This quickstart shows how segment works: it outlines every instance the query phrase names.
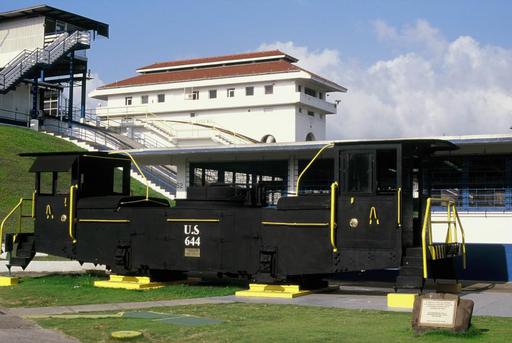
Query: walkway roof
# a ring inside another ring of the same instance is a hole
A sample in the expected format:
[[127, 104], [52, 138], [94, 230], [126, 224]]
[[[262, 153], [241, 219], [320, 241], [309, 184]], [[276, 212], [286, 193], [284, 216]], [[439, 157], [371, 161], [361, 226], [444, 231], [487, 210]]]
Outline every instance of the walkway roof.
[[59, 9], [46, 5], [37, 5], [30, 7], [24, 8], [0, 13], [0, 22], [20, 18], [25, 18], [43, 16], [75, 25], [83, 29], [95, 31], [100, 35], [108, 38], [109, 34], [109, 25], [105, 23], [90, 19], [86, 17]]

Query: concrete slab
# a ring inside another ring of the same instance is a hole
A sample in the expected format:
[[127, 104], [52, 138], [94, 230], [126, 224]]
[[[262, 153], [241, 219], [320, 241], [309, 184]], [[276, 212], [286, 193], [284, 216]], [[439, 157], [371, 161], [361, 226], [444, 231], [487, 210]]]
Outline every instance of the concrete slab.
[[32, 343], [36, 342], [41, 343], [77, 343], [78, 341], [59, 332], [45, 329], [42, 328], [35, 323], [29, 320], [23, 319], [18, 316], [10, 314], [6, 314], [4, 310], [0, 310], [0, 342], [19, 343]]
[[45, 307], [23, 308], [10, 308], [7, 313], [23, 317], [34, 315], [33, 316], [61, 314], [70, 314], [86, 312], [118, 311], [136, 309], [142, 309], [158, 307], [167, 307], [187, 305], [214, 304], [231, 303], [235, 301], [221, 297], [212, 297], [208, 298], [203, 298], [183, 299], [159, 301], [138, 302], [124, 303], [100, 304], [65, 306]]

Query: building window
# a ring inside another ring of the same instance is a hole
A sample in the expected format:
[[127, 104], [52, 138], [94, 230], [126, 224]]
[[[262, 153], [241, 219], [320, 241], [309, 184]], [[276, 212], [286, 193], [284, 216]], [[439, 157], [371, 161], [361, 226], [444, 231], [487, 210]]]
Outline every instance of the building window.
[[193, 91], [191, 94], [192, 100], [199, 100], [199, 91]]
[[158, 103], [162, 103], [165, 102], [165, 94], [159, 94], [158, 93], [157, 98]]
[[43, 111], [45, 115], [57, 117], [59, 113], [58, 112], [58, 108], [59, 92], [57, 91], [46, 91], [44, 94], [44, 98]]
[[142, 95], [141, 98], [141, 104], [148, 104], [148, 95]]
[[301, 85], [297, 85], [297, 92], [302, 92], [302, 86]]
[[324, 99], [323, 93], [321, 92], [320, 92], [318, 94], [319, 99], [323, 99], [322, 100]]
[[316, 97], [316, 91], [310, 88], [306, 87], [305, 88], [305, 94], [315, 97]]
[[308, 115], [314, 117], [314, 112], [312, 111], [308, 111]]
[[265, 88], [265, 94], [273, 94], [273, 85], [266, 85]]
[[234, 88], [230, 88], [228, 89], [227, 90], [227, 97], [234, 97], [235, 95], [235, 90]]
[[209, 90], [209, 98], [212, 99], [217, 98], [217, 90]]
[[132, 105], [132, 98], [131, 96], [129, 97], [125, 97], [125, 105], [128, 106]]
[[254, 87], [250, 86], [251, 87], [247, 87], [245, 88], [246, 96], [253, 96], [254, 94]]
[[191, 114], [190, 112], [190, 117], [192, 118], [196, 116], [196, 114], [192, 112]]
[[61, 21], [56, 21], [55, 32], [56, 33], [61, 33], [66, 32], [66, 23], [65, 23]]
[[298, 109], [299, 113], [302, 113], [302, 107], [299, 107]]

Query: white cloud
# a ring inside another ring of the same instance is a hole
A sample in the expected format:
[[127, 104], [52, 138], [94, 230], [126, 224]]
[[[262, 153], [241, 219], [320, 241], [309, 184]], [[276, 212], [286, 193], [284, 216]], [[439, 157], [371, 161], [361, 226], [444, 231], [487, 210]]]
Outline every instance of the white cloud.
[[296, 45], [292, 42], [278, 42], [260, 45], [260, 49], [279, 49], [300, 59], [298, 64], [348, 87], [348, 93], [336, 96], [342, 100], [339, 113], [329, 117], [327, 133], [329, 138], [367, 138], [473, 134], [507, 133], [512, 123], [512, 50], [481, 44], [471, 37], [462, 36], [450, 41], [426, 21], [418, 20], [415, 24], [398, 29], [380, 21], [373, 22], [377, 38], [401, 49], [393, 58], [377, 61], [367, 67], [362, 67], [356, 63], [348, 63], [341, 58], [341, 53], [336, 49], [310, 50], [306, 47]]

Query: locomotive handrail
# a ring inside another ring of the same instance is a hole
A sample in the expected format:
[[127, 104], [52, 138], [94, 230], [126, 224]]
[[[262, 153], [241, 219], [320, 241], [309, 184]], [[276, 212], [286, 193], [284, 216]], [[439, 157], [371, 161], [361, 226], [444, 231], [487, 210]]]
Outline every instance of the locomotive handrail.
[[398, 187], [397, 192], [397, 224], [398, 228], [401, 228], [401, 194], [402, 190], [401, 187]]
[[32, 200], [31, 217], [34, 218], [35, 218], [35, 199], [37, 192], [37, 190], [34, 190], [32, 194]]
[[69, 231], [68, 233], [71, 240], [73, 244], [74, 244], [78, 243], [74, 235], [73, 229], [74, 219], [74, 190], [78, 189], [78, 185], [75, 184], [70, 186], [70, 192], [69, 190], [70, 196], [69, 217]]
[[17, 209], [21, 207], [22, 204], [24, 199], [20, 197], [19, 201], [4, 218], [1, 223], [0, 226], [0, 253], [3, 252], [2, 249], [2, 243], [4, 232], [4, 226], [6, 222]]
[[337, 181], [336, 181], [331, 184], [331, 190], [330, 223], [330, 240], [332, 248], [335, 253], [338, 251], [335, 240], [335, 230], [337, 226], [336, 219], [336, 191], [339, 185]]
[[[432, 223], [444, 223], [448, 224], [447, 235], [446, 234], [445, 244], [458, 244], [457, 239], [457, 227], [460, 228], [461, 234], [461, 244], [463, 260], [463, 268], [466, 269], [466, 258], [465, 235], [460, 218], [456, 209], [455, 203], [452, 199], [446, 198], [427, 198], [425, 213], [425, 217], [423, 223], [421, 235], [422, 241], [423, 278], [425, 279], [428, 277], [427, 262], [427, 230], [428, 232], [428, 248], [432, 250]], [[432, 221], [431, 216], [431, 202], [447, 202], [447, 221]], [[433, 253], [435, 260], [437, 253]], [[452, 241], [454, 236], [455, 241]], [[453, 238], [452, 236], [452, 230], [453, 231]], [[434, 246], [434, 252], [436, 251]]]
[[166, 221], [169, 222], [212, 222], [216, 223], [220, 222], [220, 219], [206, 219], [188, 218], [167, 218]]
[[308, 227], [324, 227], [329, 226], [329, 223], [306, 222], [278, 222], [266, 221], [262, 221], [263, 226], [264, 225], [281, 226], [287, 226]]
[[91, 223], [130, 223], [130, 220], [128, 219], [110, 219], [92, 218], [80, 218], [79, 217], [78, 222]]
[[335, 146], [334, 142], [330, 142], [322, 147], [315, 155], [308, 164], [302, 171], [299, 175], [297, 179], [296, 186], [295, 195], [298, 196], [299, 194], [299, 187], [301, 178], [318, 157], [322, 154], [325, 149], [331, 148]]

